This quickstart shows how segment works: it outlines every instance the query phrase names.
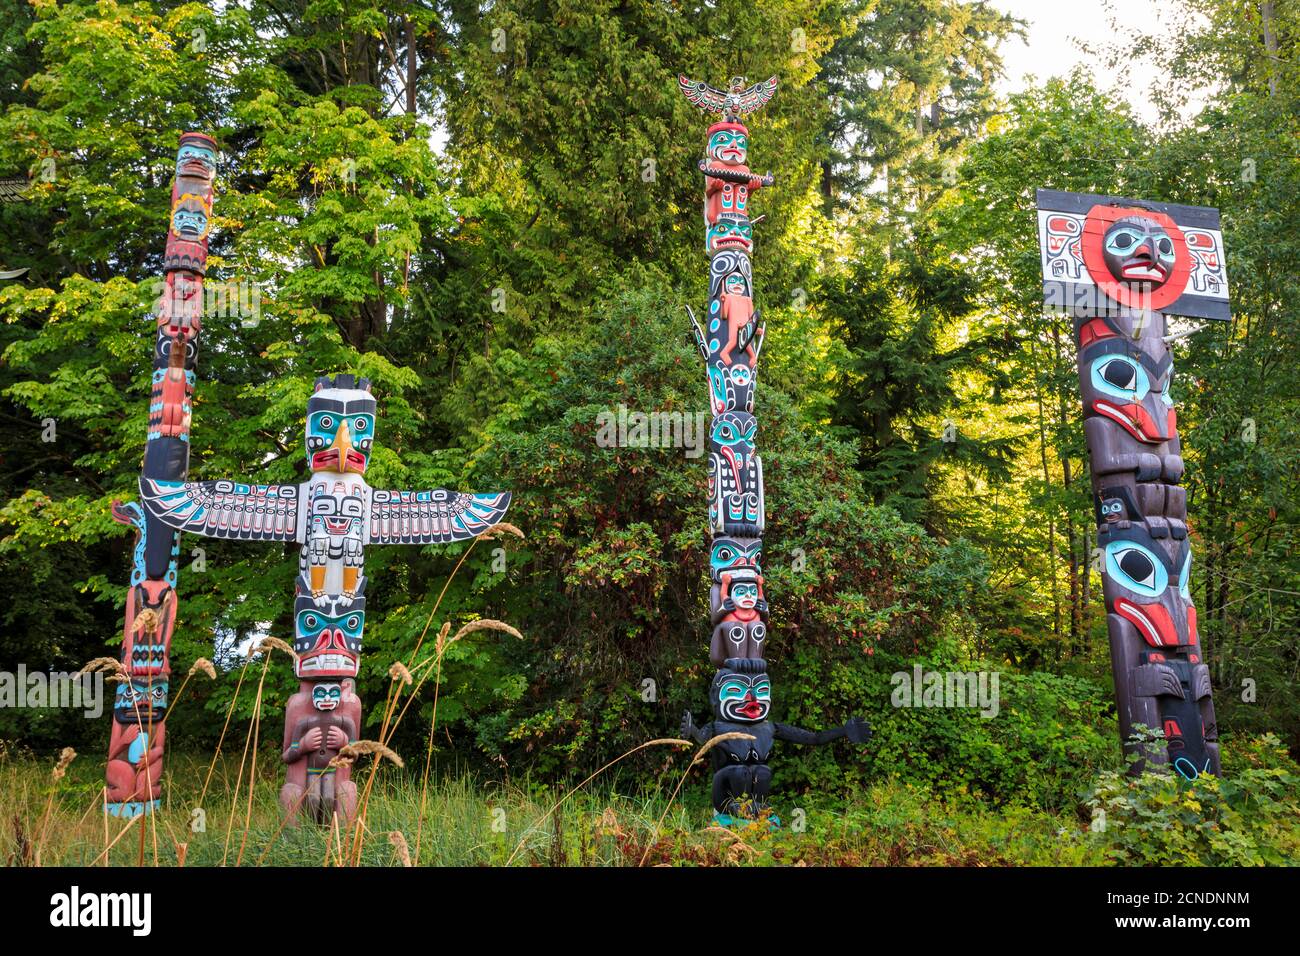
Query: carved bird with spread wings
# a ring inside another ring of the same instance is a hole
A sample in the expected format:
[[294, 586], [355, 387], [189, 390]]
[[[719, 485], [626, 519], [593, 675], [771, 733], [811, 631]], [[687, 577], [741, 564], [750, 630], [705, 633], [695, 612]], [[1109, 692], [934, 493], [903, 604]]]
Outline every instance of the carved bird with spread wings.
[[733, 77], [727, 91], [719, 90], [702, 81], [694, 81], [683, 75], [678, 75], [679, 87], [690, 103], [706, 111], [736, 118], [760, 109], [771, 99], [777, 88], [777, 77], [773, 76], [765, 81], [746, 87], [744, 77]]
[[364, 591], [363, 552], [364, 545], [450, 543], [475, 537], [502, 519], [512, 498], [509, 492], [474, 494], [437, 489], [410, 491], [372, 489], [363, 478], [372, 452], [376, 407], [368, 380], [342, 375], [319, 378], [308, 404], [306, 447], [311, 478], [302, 484], [252, 485], [226, 480], [183, 482], [141, 478], [141, 498], [148, 513], [171, 528], [211, 537], [263, 541], [295, 541], [301, 544], [299, 592], [320, 607], [337, 604], [346, 607]]

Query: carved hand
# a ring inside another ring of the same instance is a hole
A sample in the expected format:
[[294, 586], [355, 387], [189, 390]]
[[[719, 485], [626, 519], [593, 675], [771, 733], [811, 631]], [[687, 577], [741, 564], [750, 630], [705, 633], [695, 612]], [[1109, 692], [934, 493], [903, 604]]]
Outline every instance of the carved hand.
[[844, 724], [845, 735], [849, 741], [858, 744], [865, 743], [872, 735], [872, 729], [867, 721], [858, 717], [852, 717]]
[[323, 736], [323, 730], [319, 727], [314, 727], [308, 731], [303, 737], [301, 743], [301, 749], [314, 750], [319, 749]]
[[337, 750], [342, 748], [348, 744], [348, 739], [347, 735], [343, 729], [338, 727], [330, 727], [327, 734], [326, 743], [327, 749]]

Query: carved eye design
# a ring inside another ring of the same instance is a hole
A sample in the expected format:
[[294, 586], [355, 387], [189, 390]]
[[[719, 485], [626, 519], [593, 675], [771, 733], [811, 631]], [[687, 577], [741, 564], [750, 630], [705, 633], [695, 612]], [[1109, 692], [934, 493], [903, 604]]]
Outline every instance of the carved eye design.
[[1094, 363], [1091, 373], [1091, 379], [1093, 386], [1106, 395], [1128, 401], [1140, 401], [1146, 396], [1150, 389], [1149, 379], [1146, 372], [1136, 360], [1126, 356], [1107, 356]]
[[309, 613], [303, 617], [302, 623], [304, 631], [313, 631], [317, 630], [319, 623], [318, 618], [313, 614]]
[[1124, 251], [1136, 244], [1138, 238], [1136, 233], [1126, 230], [1120, 230], [1111, 239], [1109, 244], [1119, 251]]
[[734, 644], [739, 645], [743, 643], [745, 638], [745, 628], [741, 625], [734, 625], [728, 629], [727, 637]]
[[724, 683], [719, 690], [719, 701], [741, 700], [744, 698], [747, 689], [741, 681], [731, 680]]
[[760, 621], [752, 624], [750, 630], [750, 634], [752, 638], [756, 643], [760, 644], [765, 640], [766, 634], [766, 626]]
[[1134, 581], [1142, 585], [1149, 587], [1153, 586], [1155, 581], [1155, 565], [1147, 556], [1135, 549], [1130, 549], [1122, 552], [1117, 556], [1120, 568]]
[[1124, 389], [1130, 389], [1136, 377], [1134, 370], [1126, 363], [1119, 361], [1113, 361], [1102, 366], [1101, 373], [1102, 378], [1117, 388]]
[[323, 415], [319, 420], [319, 424], [324, 429], [328, 429], [332, 427], [334, 423], [332, 417], [328, 415]]
[[1164, 592], [1168, 584], [1168, 574], [1162, 561], [1145, 547], [1135, 542], [1120, 540], [1108, 545], [1106, 551], [1107, 573], [1113, 577], [1120, 586], [1146, 597], [1157, 598]]

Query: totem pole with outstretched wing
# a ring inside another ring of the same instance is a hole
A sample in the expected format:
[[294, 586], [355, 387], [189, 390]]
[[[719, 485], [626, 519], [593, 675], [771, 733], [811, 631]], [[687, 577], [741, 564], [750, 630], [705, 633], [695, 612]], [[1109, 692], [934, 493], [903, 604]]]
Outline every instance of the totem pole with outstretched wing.
[[288, 770], [279, 801], [291, 823], [304, 807], [315, 820], [327, 821], [334, 812], [349, 822], [356, 810], [356, 791], [348, 767], [331, 765], [340, 748], [355, 740], [361, 725], [361, 706], [355, 692], [365, 619], [364, 548], [373, 545], [422, 545], [467, 540], [482, 533], [504, 518], [511, 497], [509, 493], [471, 494], [443, 490], [395, 491], [372, 489], [364, 478], [375, 436], [376, 406], [368, 380], [344, 374], [318, 378], [307, 408], [306, 452], [311, 478], [302, 484], [252, 485], [223, 480], [192, 482], [141, 479], [141, 496], [149, 516], [177, 530], [218, 538], [301, 544], [295, 594], [295, 667], [301, 686], [287, 706], [283, 755]]

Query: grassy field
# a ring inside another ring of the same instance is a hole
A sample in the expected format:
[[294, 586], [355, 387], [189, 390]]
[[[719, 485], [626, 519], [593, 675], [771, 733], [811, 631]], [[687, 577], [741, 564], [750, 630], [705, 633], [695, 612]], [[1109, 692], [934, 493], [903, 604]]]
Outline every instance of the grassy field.
[[[169, 754], [163, 812], [133, 822], [107, 818], [101, 813], [101, 755], [74, 759], [58, 777], [53, 760], [0, 751], [0, 853], [8, 865], [311, 866], [329, 865], [612, 866], [661, 865], [928, 865], [949, 866], [1284, 863], [1300, 858], [1300, 815], [1295, 806], [1295, 776], [1265, 761], [1239, 769], [1252, 793], [1212, 780], [1189, 785], [1150, 774], [1138, 782], [1106, 775], [1071, 815], [1056, 815], [1028, 807], [992, 807], [978, 801], [923, 792], [898, 781], [879, 782], [847, 803], [817, 802], [782, 793], [776, 804], [784, 825], [725, 829], [711, 825], [705, 798], [707, 772], [697, 766], [686, 779], [681, 798], [669, 801], [678, 780], [668, 780], [662, 792], [640, 793], [616, 776], [567, 793], [523, 782], [510, 786], [461, 775], [441, 775], [422, 793], [419, 775], [385, 765], [378, 770], [362, 826], [350, 831], [314, 825], [283, 831], [276, 799], [282, 769], [270, 754], [259, 756], [251, 791], [236, 759]], [[356, 779], [364, 785], [370, 767], [359, 765]]]

